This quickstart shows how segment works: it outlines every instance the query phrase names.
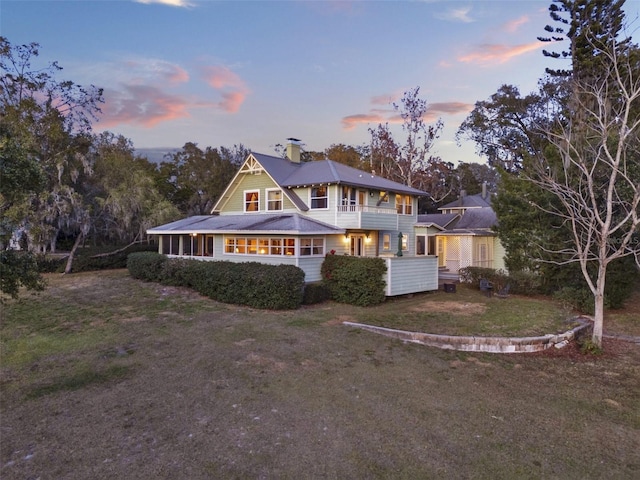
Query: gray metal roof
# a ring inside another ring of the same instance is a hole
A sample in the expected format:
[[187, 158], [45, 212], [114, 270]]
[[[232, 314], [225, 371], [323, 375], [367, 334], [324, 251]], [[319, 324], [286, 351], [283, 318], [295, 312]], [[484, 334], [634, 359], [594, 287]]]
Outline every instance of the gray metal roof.
[[449, 214], [443, 214], [419, 214], [417, 217], [417, 223], [420, 224], [431, 225], [435, 225], [445, 230], [455, 219], [459, 217], [459, 214], [455, 213]]
[[147, 234], [155, 234], [228, 233], [251, 232], [257, 234], [293, 234], [297, 235], [314, 234], [343, 234], [345, 230], [296, 213], [291, 214], [262, 214], [240, 215], [205, 215], [193, 216], [147, 230]]
[[479, 208], [490, 207], [490, 196], [483, 198], [481, 194], [474, 195], [467, 195], [462, 197], [439, 208], [439, 210], [450, 209], [454, 209]]
[[493, 209], [488, 206], [483, 208], [479, 208], [466, 210], [464, 214], [459, 216], [458, 220], [447, 226], [446, 231], [441, 234], [446, 235], [459, 235], [463, 234], [472, 235], [490, 235], [494, 237], [495, 233], [492, 229], [497, 223], [497, 217]]
[[296, 163], [284, 158], [255, 153], [251, 153], [273, 179], [282, 187], [296, 187], [308, 185], [329, 184], [342, 184], [384, 191], [422, 196], [427, 196], [426, 192], [387, 179], [331, 160], [316, 161]]

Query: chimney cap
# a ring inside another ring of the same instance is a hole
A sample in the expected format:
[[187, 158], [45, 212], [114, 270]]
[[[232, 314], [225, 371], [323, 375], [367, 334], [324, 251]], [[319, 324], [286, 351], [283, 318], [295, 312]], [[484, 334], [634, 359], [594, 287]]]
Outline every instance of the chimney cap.
[[301, 140], [296, 138], [290, 137], [291, 138], [287, 138], [287, 141], [293, 142], [297, 142], [295, 143], [301, 142]]

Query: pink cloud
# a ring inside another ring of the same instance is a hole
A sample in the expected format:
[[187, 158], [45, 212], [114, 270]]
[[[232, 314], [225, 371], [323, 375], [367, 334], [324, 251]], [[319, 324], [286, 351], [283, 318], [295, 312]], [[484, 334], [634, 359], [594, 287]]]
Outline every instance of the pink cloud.
[[220, 92], [223, 100], [217, 105], [223, 110], [229, 113], [233, 113], [237, 112], [248, 95], [250, 91], [245, 82], [240, 76], [225, 66], [208, 66], [202, 68], [202, 73], [205, 80], [209, 85]]
[[371, 103], [375, 105], [389, 105], [393, 102], [397, 100], [401, 96], [397, 93], [393, 93], [391, 94], [384, 94], [375, 96], [371, 98]]
[[459, 56], [457, 60], [464, 63], [471, 63], [481, 65], [498, 64], [502, 64], [507, 62], [514, 58], [532, 51], [542, 48], [541, 42], [533, 42], [526, 44], [512, 46], [497, 44], [486, 44], [480, 45], [476, 51], [468, 54]]
[[352, 130], [357, 126], [363, 124], [376, 123], [380, 123], [384, 121], [383, 117], [377, 114], [355, 114], [344, 117], [341, 122], [344, 130]]
[[454, 102], [440, 102], [432, 103], [428, 104], [428, 108], [429, 112], [449, 114], [450, 115], [454, 115], [460, 113], [467, 113], [473, 110], [473, 105], [468, 103], [458, 102], [452, 101]]
[[518, 30], [520, 26], [525, 24], [529, 22], [529, 17], [525, 15], [519, 18], [506, 23], [504, 26], [504, 30], [510, 33], [514, 33]]
[[[385, 110], [372, 108], [369, 113], [349, 115], [342, 118], [341, 122], [344, 130], [352, 130], [359, 125], [366, 124], [377, 124], [381, 123], [398, 124], [402, 124], [403, 120], [400, 114], [394, 110]], [[467, 103], [451, 101], [453, 102], [439, 102], [428, 104], [428, 109], [423, 118], [425, 122], [430, 123], [438, 120], [441, 114], [452, 115], [460, 113], [468, 113], [473, 109], [473, 105]], [[389, 96], [380, 96], [378, 97], [373, 97], [371, 101], [373, 104], [384, 103], [376, 100], [386, 98], [388, 103]]]
[[102, 114], [100, 118], [100, 126], [107, 128], [126, 123], [150, 128], [162, 122], [182, 118], [190, 117], [187, 109], [191, 104], [181, 96], [167, 94], [155, 86], [131, 85], [124, 85], [122, 91], [110, 90], [104, 92], [105, 102], [102, 108]]

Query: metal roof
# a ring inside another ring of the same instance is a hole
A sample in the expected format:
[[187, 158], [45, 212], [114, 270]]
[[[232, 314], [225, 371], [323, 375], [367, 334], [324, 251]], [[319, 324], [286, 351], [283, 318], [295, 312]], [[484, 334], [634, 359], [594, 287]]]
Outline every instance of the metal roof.
[[345, 230], [296, 213], [291, 214], [263, 214], [241, 215], [205, 215], [193, 216], [147, 230], [147, 234], [185, 234], [198, 233], [202, 234], [211, 233], [244, 233], [251, 232], [257, 234], [294, 234], [298, 235], [313, 234], [343, 234]]
[[455, 213], [449, 214], [443, 214], [419, 214], [417, 217], [417, 223], [427, 225], [435, 225], [445, 230], [454, 220], [458, 218], [460, 214]]
[[307, 185], [332, 184], [342, 184], [384, 191], [422, 196], [427, 196], [426, 192], [387, 179], [331, 160], [316, 161], [296, 163], [284, 158], [255, 153], [251, 153], [254, 157], [274, 180], [282, 187], [299, 187]]
[[439, 208], [437, 210], [452, 209], [481, 208], [487, 207], [491, 207], [490, 200], [490, 195], [483, 199], [482, 194], [477, 194], [475, 195], [467, 195], [462, 197]]

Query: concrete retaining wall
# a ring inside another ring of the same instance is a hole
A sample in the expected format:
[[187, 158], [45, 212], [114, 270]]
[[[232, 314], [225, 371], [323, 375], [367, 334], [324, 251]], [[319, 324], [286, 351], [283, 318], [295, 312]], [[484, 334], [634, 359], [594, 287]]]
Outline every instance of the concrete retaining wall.
[[561, 348], [575, 338], [577, 334], [586, 329], [591, 327], [592, 323], [587, 317], [578, 317], [573, 319], [581, 324], [565, 333], [532, 337], [496, 337], [440, 335], [391, 329], [387, 328], [351, 322], [344, 322], [342, 324], [369, 331], [389, 337], [398, 339], [408, 342], [417, 343], [438, 348], [465, 351], [500, 353], [517, 353], [541, 351], [551, 347]]

